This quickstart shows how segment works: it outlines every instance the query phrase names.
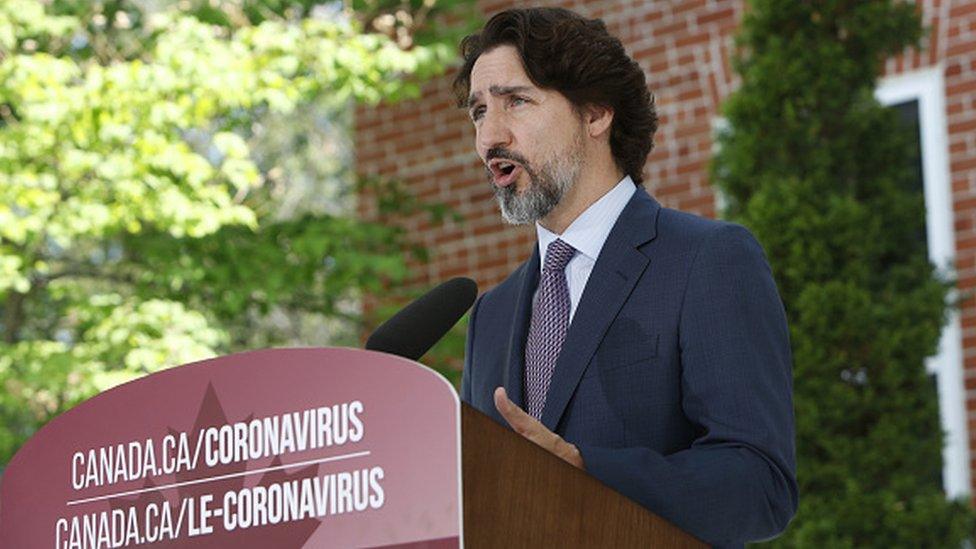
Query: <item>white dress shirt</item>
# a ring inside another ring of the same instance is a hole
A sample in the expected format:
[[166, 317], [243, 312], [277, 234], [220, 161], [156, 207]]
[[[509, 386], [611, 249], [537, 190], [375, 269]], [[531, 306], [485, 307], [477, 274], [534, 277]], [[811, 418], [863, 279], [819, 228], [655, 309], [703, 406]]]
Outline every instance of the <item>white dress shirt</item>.
[[[591, 205], [572, 222], [561, 235], [551, 232], [536, 222], [538, 243], [540, 254], [540, 274], [545, 261], [545, 255], [549, 244], [558, 238], [567, 243], [578, 251], [566, 266], [566, 272], [570, 301], [570, 322], [571, 322], [594, 265], [611, 230], [622, 211], [636, 190], [636, 186], [629, 176], [625, 176], [616, 186]], [[537, 288], [534, 300], [539, 292]]]

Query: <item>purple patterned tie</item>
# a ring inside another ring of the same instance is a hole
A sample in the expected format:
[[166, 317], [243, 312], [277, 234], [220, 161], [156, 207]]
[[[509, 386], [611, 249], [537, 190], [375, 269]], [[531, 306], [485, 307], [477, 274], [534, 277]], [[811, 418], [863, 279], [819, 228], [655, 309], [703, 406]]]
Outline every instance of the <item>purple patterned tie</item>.
[[548, 245], [537, 296], [532, 312], [525, 357], [525, 385], [527, 412], [537, 420], [541, 417], [555, 364], [559, 355], [568, 329], [570, 312], [570, 299], [565, 270], [566, 266], [576, 253], [575, 249], [564, 241], [557, 239]]

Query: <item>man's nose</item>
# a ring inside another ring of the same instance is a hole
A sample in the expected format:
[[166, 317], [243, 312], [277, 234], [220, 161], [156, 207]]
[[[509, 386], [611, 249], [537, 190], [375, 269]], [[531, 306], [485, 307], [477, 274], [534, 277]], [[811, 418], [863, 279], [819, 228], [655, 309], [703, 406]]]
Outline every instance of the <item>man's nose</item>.
[[490, 112], [486, 112], [478, 129], [477, 135], [478, 145], [481, 150], [482, 156], [490, 149], [496, 147], [510, 148], [512, 135], [508, 126], [503, 116]]

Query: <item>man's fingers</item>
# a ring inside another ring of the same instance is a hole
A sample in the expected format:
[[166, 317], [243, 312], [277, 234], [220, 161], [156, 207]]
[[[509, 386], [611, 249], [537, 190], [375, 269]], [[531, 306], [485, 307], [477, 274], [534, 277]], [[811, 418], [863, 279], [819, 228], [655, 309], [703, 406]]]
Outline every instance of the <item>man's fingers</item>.
[[549, 430], [540, 422], [513, 403], [508, 397], [504, 388], [498, 386], [494, 394], [496, 407], [512, 428], [517, 432], [545, 449], [555, 453], [560, 438]]
[[561, 437], [549, 430], [540, 422], [515, 405], [508, 397], [504, 387], [497, 387], [493, 395], [496, 408], [502, 416], [517, 433], [564, 460], [579, 468], [584, 468], [576, 447], [564, 441]]
[[531, 438], [534, 423], [540, 425], [537, 421], [522, 410], [517, 406], [507, 397], [507, 393], [503, 387], [499, 387], [495, 389], [494, 397], [495, 405], [499, 412], [514, 430], [526, 437]]
[[507, 396], [506, 390], [502, 387], [496, 387], [494, 394], [494, 400], [496, 407], [502, 415], [507, 415], [510, 407], [514, 407], [514, 405]]

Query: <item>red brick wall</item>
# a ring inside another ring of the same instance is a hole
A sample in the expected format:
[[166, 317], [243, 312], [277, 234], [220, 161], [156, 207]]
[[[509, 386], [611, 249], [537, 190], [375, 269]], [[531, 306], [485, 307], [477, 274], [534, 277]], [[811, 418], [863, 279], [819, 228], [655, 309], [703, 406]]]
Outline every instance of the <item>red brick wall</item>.
[[[927, 10], [932, 16], [932, 33], [934, 42], [928, 61], [933, 64], [938, 63], [944, 68], [950, 172], [954, 213], [958, 286], [963, 295], [976, 292], [976, 192], [976, 0], [942, 0]], [[976, 382], [976, 300], [970, 297], [963, 302], [961, 316], [966, 392], [972, 477], [976, 479]]]
[[[656, 96], [660, 122], [656, 145], [644, 170], [647, 189], [665, 205], [706, 216], [716, 215], [715, 196], [708, 184], [707, 166], [712, 146], [712, 127], [721, 102], [738, 83], [728, 63], [732, 37], [744, 9], [741, 0], [590, 0], [540, 3], [568, 7], [588, 16], [602, 18], [647, 73], [649, 86]], [[502, 223], [474, 149], [474, 134], [464, 112], [455, 108], [449, 86], [451, 74], [426, 84], [421, 100], [357, 111], [357, 166], [360, 173], [399, 178], [420, 196], [448, 204], [463, 215], [466, 221], [432, 228], [419, 218], [405, 220], [405, 227], [433, 253], [431, 262], [419, 268], [422, 282], [437, 282], [459, 274], [475, 278], [483, 291], [498, 283], [530, 253], [534, 238], [533, 229], [513, 228]], [[889, 75], [937, 65], [944, 69], [959, 282], [961, 292], [976, 292], [976, 0], [918, 0], [928, 32], [926, 48], [890, 60], [886, 68]], [[976, 298], [966, 300], [961, 313], [972, 455], [976, 457]], [[480, 2], [485, 14], [528, 3], [496, 0]]]

